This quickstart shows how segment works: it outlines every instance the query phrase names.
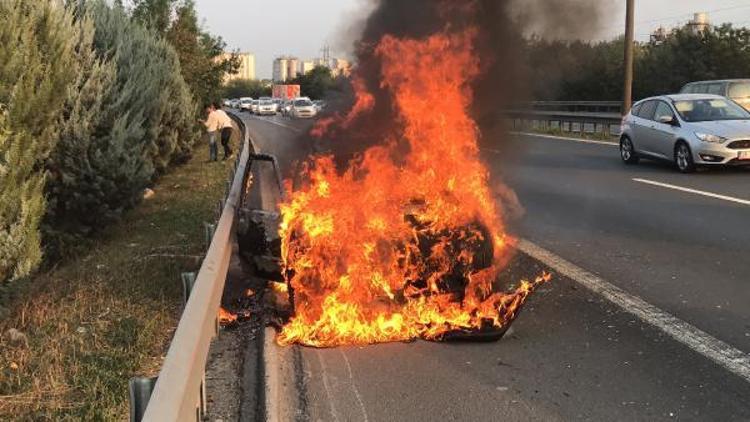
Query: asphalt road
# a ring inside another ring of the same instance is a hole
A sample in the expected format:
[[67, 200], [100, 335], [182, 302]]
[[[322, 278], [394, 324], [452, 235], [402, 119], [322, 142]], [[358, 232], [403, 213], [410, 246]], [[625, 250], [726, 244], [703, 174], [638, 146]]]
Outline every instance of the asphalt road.
[[[658, 330], [560, 275], [534, 296], [513, 328], [514, 332], [498, 343], [441, 344], [424, 341], [331, 349], [300, 348], [305, 401], [299, 411], [304, 419], [330, 421], [468, 420], [750, 420], [750, 384]], [[737, 171], [712, 172], [682, 177], [663, 165], [646, 164], [632, 168], [620, 165], [615, 147], [523, 136], [503, 146], [503, 154], [488, 149], [484, 155], [495, 177], [503, 176], [517, 193], [526, 213], [510, 224], [514, 234], [525, 237], [632, 293], [746, 352], [750, 350], [748, 296], [749, 264], [741, 259], [748, 241], [749, 206], [632, 181], [641, 178], [750, 200], [750, 173]], [[311, 122], [248, 117], [248, 126], [258, 149], [278, 155], [285, 173], [292, 171], [292, 162], [303, 159], [312, 148], [301, 136]], [[533, 276], [543, 270], [538, 262], [520, 254], [504, 274], [512, 279]]]
[[525, 136], [513, 140], [511, 149], [522, 153], [511, 166], [498, 154], [486, 151], [492, 174], [503, 176], [518, 195], [527, 213], [512, 227], [518, 234], [533, 241], [670, 313], [745, 351], [750, 352], [750, 263], [747, 255], [750, 244], [750, 204], [743, 204], [634, 181], [637, 179], [750, 200], [750, 171], [740, 169], [714, 170], [688, 175], [680, 174], [667, 164], [644, 161], [635, 167], [621, 164], [616, 146], [584, 143]]

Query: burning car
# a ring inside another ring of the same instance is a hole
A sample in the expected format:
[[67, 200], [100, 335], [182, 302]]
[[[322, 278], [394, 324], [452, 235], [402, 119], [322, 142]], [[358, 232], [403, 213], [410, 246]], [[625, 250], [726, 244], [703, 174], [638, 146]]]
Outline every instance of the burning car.
[[[443, 340], [473, 336], [501, 337], [535, 288], [551, 279], [546, 274], [510, 289], [498, 276], [509, 255], [512, 238], [505, 233], [501, 212], [491, 192], [488, 171], [479, 158], [477, 125], [468, 114], [472, 98], [470, 82], [479, 72], [479, 62], [471, 50], [476, 34], [472, 30], [456, 33], [445, 31], [420, 40], [385, 36], [374, 51], [381, 64], [379, 86], [387, 90], [397, 115], [396, 140], [391, 133], [350, 161], [344, 169], [337, 166], [331, 154], [312, 157], [298, 183], [287, 182], [278, 214], [251, 210], [244, 216], [246, 230], [240, 238], [241, 251], [254, 261], [259, 273], [286, 286], [290, 311], [277, 340], [281, 344], [296, 343], [318, 347], [423, 339]], [[357, 101], [349, 114], [325, 120], [313, 131], [324, 136], [327, 127], [347, 125], [350, 120], [367, 114], [374, 104], [374, 96], [354, 80]]]

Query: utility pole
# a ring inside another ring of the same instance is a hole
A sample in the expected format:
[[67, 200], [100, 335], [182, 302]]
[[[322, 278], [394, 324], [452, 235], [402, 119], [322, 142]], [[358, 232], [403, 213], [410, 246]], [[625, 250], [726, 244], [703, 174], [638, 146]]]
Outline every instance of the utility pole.
[[624, 52], [624, 91], [622, 111], [623, 116], [629, 112], [632, 105], [633, 68], [634, 40], [634, 6], [635, 0], [627, 0], [625, 41]]

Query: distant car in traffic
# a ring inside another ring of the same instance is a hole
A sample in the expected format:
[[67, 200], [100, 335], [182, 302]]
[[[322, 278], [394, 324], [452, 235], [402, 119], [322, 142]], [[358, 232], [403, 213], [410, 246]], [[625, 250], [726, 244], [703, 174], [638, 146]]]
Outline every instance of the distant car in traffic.
[[672, 161], [680, 171], [686, 173], [693, 172], [697, 166], [736, 165], [750, 165], [750, 113], [738, 104], [722, 96], [703, 94], [677, 94], [648, 98], [636, 103], [623, 119], [623, 129], [620, 141], [620, 151], [622, 160], [628, 164], [636, 164], [641, 157]]
[[270, 99], [266, 100], [259, 100], [257, 115], [275, 115], [277, 112], [277, 104]]
[[288, 100], [282, 100], [279, 106], [279, 112], [280, 112], [282, 116], [288, 116], [291, 110], [292, 102]]
[[238, 99], [231, 99], [230, 102], [230, 107], [237, 109], [241, 108], [240, 107], [240, 100]]
[[298, 98], [293, 101], [291, 106], [290, 113], [291, 117], [298, 118], [312, 118], [317, 114], [317, 110], [314, 104], [307, 98]]
[[750, 79], [734, 79], [730, 80], [719, 80], [692, 82], [687, 84], [681, 89], [680, 93], [685, 94], [707, 94], [720, 95], [731, 99], [739, 104], [745, 109], [750, 111]]
[[314, 102], [313, 100], [314, 107], [315, 106], [318, 113], [322, 111], [326, 108], [327, 105], [325, 101], [323, 100], [315, 100]]
[[239, 105], [240, 110], [244, 110], [251, 111], [251, 108], [253, 99], [250, 97], [242, 97], [244, 98], [240, 98]]
[[251, 113], [256, 114], [258, 113], [259, 100], [253, 100], [251, 103], [251, 110], [250, 108]]

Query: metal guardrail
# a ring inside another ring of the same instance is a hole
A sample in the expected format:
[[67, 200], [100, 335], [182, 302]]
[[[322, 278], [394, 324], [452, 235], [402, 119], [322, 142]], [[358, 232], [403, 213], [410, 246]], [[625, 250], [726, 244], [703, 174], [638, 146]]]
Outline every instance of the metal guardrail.
[[620, 111], [621, 107], [620, 103], [614, 102], [600, 102], [582, 101], [580, 102], [538, 102], [528, 103], [518, 108], [502, 111], [503, 115], [510, 120], [509, 126], [514, 130], [558, 130], [562, 132], [581, 133], [587, 133], [591, 134], [598, 133], [613, 136], [619, 136], [621, 129], [621, 123], [622, 119]]
[[147, 406], [142, 420], [158, 422], [175, 421], [200, 421], [205, 411], [205, 384], [204, 376], [210, 343], [218, 331], [218, 313], [231, 257], [233, 237], [237, 211], [242, 204], [251, 150], [247, 131], [242, 121], [237, 116], [231, 115], [240, 128], [242, 138], [240, 154], [236, 162], [222, 211], [203, 262], [192, 287], [181, 317]]
[[537, 101], [518, 105], [521, 107], [512, 107], [516, 109], [525, 109], [545, 111], [587, 112], [602, 113], [621, 113], [622, 107], [622, 102], [618, 101]]

